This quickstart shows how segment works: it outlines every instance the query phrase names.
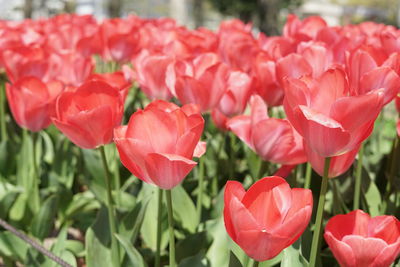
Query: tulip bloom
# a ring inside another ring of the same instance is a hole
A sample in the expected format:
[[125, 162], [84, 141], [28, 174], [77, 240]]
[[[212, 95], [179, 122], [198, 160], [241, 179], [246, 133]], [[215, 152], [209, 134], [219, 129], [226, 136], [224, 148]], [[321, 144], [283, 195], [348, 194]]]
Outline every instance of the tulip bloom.
[[[132, 173], [137, 177], [147, 183], [155, 185], [163, 189], [171, 189], [179, 184], [197, 163], [192, 160], [196, 146], [197, 146], [204, 127], [204, 120], [194, 105], [186, 105], [181, 108], [174, 104], [160, 100], [151, 103], [143, 110], [139, 110], [132, 115], [127, 126], [121, 126], [115, 129], [114, 134], [114, 141], [118, 149], [122, 164]], [[204, 151], [204, 144], [201, 143], [202, 149], [196, 148]]]
[[166, 70], [168, 65], [173, 62], [173, 58], [169, 56], [160, 54], [151, 54], [145, 49], [134, 61], [134, 67], [135, 75], [136, 79], [140, 86], [140, 89], [145, 93], [148, 98], [152, 99], [156, 99], [169, 100], [172, 96], [172, 95], [166, 84], [165, 75], [166, 77]]
[[356, 267], [360, 266], [371, 267], [387, 267], [391, 265], [400, 253], [400, 223], [397, 218], [390, 216], [377, 216], [372, 218], [366, 213], [361, 210], [356, 210], [344, 215], [337, 215], [330, 219], [326, 225], [324, 237], [335, 257], [341, 266], [346, 267]]
[[374, 122], [382, 107], [384, 98], [383, 89], [375, 90], [363, 95], [353, 96], [349, 95], [349, 88], [345, 72], [336, 68], [324, 72], [320, 78], [314, 79], [308, 76], [304, 76], [300, 79], [288, 78], [285, 83], [285, 91], [284, 108], [289, 120], [293, 126], [303, 137], [307, 145], [322, 157], [331, 157], [346, 153], [356, 148], [369, 136], [372, 131]]
[[107, 83], [115, 88], [119, 91], [124, 102], [129, 92], [132, 83], [127, 79], [126, 79], [124, 74], [121, 70], [116, 72], [110, 73], [96, 73], [91, 75], [88, 79], [88, 80], [92, 80], [103, 81]]
[[6, 92], [9, 105], [13, 116], [18, 125], [31, 131], [36, 132], [48, 127], [51, 123], [50, 116], [51, 107], [54, 101], [63, 88], [62, 84], [59, 82], [50, 82], [45, 84], [37, 78], [31, 76], [27, 76], [18, 80], [13, 84], [6, 84]]
[[121, 123], [123, 112], [123, 108], [124, 104], [119, 92], [113, 87], [102, 81], [93, 81], [86, 82], [75, 90], [63, 92], [57, 99], [55, 106], [55, 111], [52, 120], [56, 127], [68, 137], [73, 143], [82, 148], [87, 149], [92, 149], [102, 145], [108, 144], [112, 141], [113, 133], [113, 129]]
[[224, 199], [224, 218], [226, 230], [233, 241], [237, 243], [245, 252], [250, 257], [258, 261], [264, 261], [272, 258], [278, 255], [281, 251], [295, 242], [300, 236], [308, 225], [311, 215], [313, 202], [311, 190], [298, 188], [291, 189], [288, 184], [283, 178], [276, 176], [263, 178], [252, 185], [247, 192], [239, 182], [233, 181], [228, 181], [225, 188]]
[[303, 163], [307, 160], [303, 149], [303, 142], [301, 137], [291, 125], [289, 121], [282, 119], [268, 118], [267, 107], [259, 95], [255, 95], [250, 99], [251, 111], [251, 115], [243, 115], [237, 116], [229, 120], [226, 125], [231, 130], [244, 142], [266, 161], [270, 161], [281, 164], [290, 165]]
[[171, 91], [183, 104], [194, 103], [199, 105], [203, 113], [217, 106], [220, 100], [227, 88], [229, 73], [229, 67], [225, 64], [218, 60], [217, 55], [212, 53], [206, 53], [189, 60], [179, 60], [169, 65], [166, 76], [166, 82]]
[[[350, 168], [354, 161], [358, 153], [360, 146], [357, 146], [356, 148], [346, 153], [336, 156], [331, 157], [330, 165], [328, 173], [328, 178], [333, 178], [343, 174]], [[324, 172], [324, 168], [325, 158], [321, 156], [310, 148], [304, 143], [304, 149], [306, 153], [308, 162], [309, 162], [314, 170], [322, 177]]]

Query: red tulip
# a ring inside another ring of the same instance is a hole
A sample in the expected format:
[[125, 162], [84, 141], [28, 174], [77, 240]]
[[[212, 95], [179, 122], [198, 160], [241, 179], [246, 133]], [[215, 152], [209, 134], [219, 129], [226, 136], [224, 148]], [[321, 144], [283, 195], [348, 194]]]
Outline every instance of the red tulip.
[[246, 107], [248, 101], [252, 93], [251, 82], [251, 78], [246, 73], [239, 71], [231, 71], [229, 74], [226, 86], [227, 86], [226, 90], [219, 101], [218, 108], [223, 114], [229, 117], [235, 115], [242, 113]]
[[194, 103], [199, 105], [203, 113], [213, 108], [218, 104], [226, 89], [229, 75], [229, 67], [225, 64], [219, 61], [217, 55], [210, 53], [205, 53], [191, 60], [179, 61], [172, 64], [168, 67], [166, 81], [171, 91], [183, 104]]
[[258, 261], [264, 261], [272, 258], [279, 254], [282, 250], [294, 243], [300, 236], [308, 225], [311, 215], [313, 202], [311, 190], [298, 188], [291, 189], [288, 184], [283, 178], [276, 176], [262, 178], [252, 185], [246, 192], [241, 184], [235, 181], [228, 181], [225, 188], [224, 199], [224, 218], [226, 230], [233, 241], [237, 243], [244, 251], [248, 256]]
[[2, 53], [2, 61], [5, 66], [8, 78], [11, 82], [15, 82], [21, 78], [27, 76], [31, 76], [36, 77], [45, 82], [49, 81], [49, 64], [46, 58], [48, 56], [42, 48], [32, 47], [17, 47], [12, 49], [6, 50]]
[[31, 131], [36, 132], [41, 130], [49, 126], [51, 122], [50, 117], [51, 107], [55, 99], [62, 90], [64, 86], [59, 82], [50, 82], [46, 84], [35, 77], [28, 76], [18, 80], [13, 84], [6, 84], [6, 92], [9, 105], [14, 118], [18, 125]]
[[61, 53], [53, 53], [50, 58], [50, 65], [51, 67], [49, 71], [52, 77], [56, 78], [61, 81], [66, 85], [79, 86], [86, 81], [91, 74], [94, 68], [94, 61], [90, 58], [85, 58], [81, 55], [75, 52], [63, 52]]
[[[132, 173], [137, 177], [147, 183], [152, 184], [164, 189], [171, 189], [179, 184], [186, 176], [196, 164], [192, 159], [204, 127], [204, 121], [198, 110], [194, 109], [192, 105], [186, 105], [181, 108], [172, 103], [159, 100], [151, 103], [143, 110], [139, 110], [132, 115], [127, 126], [121, 126], [115, 129], [114, 134], [114, 140], [119, 152], [122, 164]], [[200, 144], [203, 147], [197, 148], [198, 155], [204, 150], [204, 144]]]
[[103, 81], [116, 88], [120, 93], [123, 101], [124, 103], [128, 93], [131, 86], [131, 82], [126, 79], [124, 74], [121, 70], [113, 73], [96, 73], [89, 76], [88, 80], [92, 80]]
[[284, 90], [280, 85], [277, 80], [275, 71], [276, 67], [275, 61], [271, 60], [269, 56], [263, 52], [258, 54], [253, 63], [253, 85], [257, 94], [261, 96], [268, 105], [269, 106], [277, 106], [281, 105], [284, 97]]
[[331, 157], [346, 153], [354, 149], [369, 136], [372, 131], [374, 122], [382, 107], [384, 98], [383, 89], [371, 91], [367, 94], [356, 96], [350, 96], [345, 72], [337, 68], [328, 70], [320, 78], [315, 79], [305, 76], [300, 79], [288, 78], [285, 83], [285, 92], [284, 107], [289, 120], [297, 131], [302, 135], [307, 145], [315, 152], [324, 157]]
[[387, 267], [391, 265], [400, 253], [400, 223], [397, 218], [390, 216], [377, 216], [372, 218], [366, 213], [361, 210], [356, 210], [344, 215], [337, 215], [330, 219], [326, 225], [324, 237], [335, 257], [341, 266], [346, 267]]
[[140, 86], [140, 89], [145, 93], [148, 98], [152, 99], [156, 99], [169, 100], [172, 96], [172, 95], [166, 84], [166, 71], [169, 64], [173, 62], [173, 58], [167, 55], [159, 54], [150, 54], [149, 51], [145, 50], [134, 60], [134, 67], [135, 75], [136, 79]]
[[73, 143], [82, 148], [87, 149], [92, 149], [102, 145], [108, 144], [112, 141], [113, 133], [113, 129], [121, 123], [123, 112], [123, 108], [124, 104], [119, 92], [114, 88], [108, 84], [102, 81], [88, 81], [73, 91], [65, 91], [58, 97], [55, 106], [55, 111], [52, 117], [52, 120], [56, 127], [68, 137]]
[[387, 62], [384, 62], [382, 67], [379, 67], [372, 55], [366, 51], [360, 49], [349, 56], [348, 65], [350, 92], [353, 95], [362, 95], [375, 90], [384, 89], [384, 104], [388, 103], [396, 96], [399, 91], [400, 78], [392, 68], [392, 67], [396, 70], [397, 61], [395, 57], [390, 57]]
[[302, 163], [306, 161], [305, 154], [303, 148], [303, 144], [301, 136], [294, 130], [289, 121], [282, 119], [270, 118], [268, 117], [267, 108], [260, 96], [253, 96], [250, 101], [251, 109], [251, 116], [243, 115], [234, 117], [227, 122], [227, 127], [232, 131], [261, 157], [265, 160], [281, 164], [290, 165]]
[[[334, 156], [331, 158], [330, 165], [328, 173], [328, 178], [333, 178], [338, 176], [346, 172], [350, 168], [354, 161], [358, 153], [360, 145], [350, 151], [340, 155]], [[314, 170], [322, 177], [324, 173], [324, 169], [325, 157], [320, 156], [319, 154], [315, 152], [304, 143], [304, 149], [307, 156], [307, 160], [311, 165]]]
[[295, 39], [298, 41], [306, 41], [310, 40], [315, 39], [319, 31], [327, 27], [326, 23], [321, 17], [315, 16], [311, 16], [304, 19], [303, 21], [299, 20], [297, 16], [290, 14], [287, 19], [286, 23], [283, 30], [283, 35], [286, 37], [290, 37]]

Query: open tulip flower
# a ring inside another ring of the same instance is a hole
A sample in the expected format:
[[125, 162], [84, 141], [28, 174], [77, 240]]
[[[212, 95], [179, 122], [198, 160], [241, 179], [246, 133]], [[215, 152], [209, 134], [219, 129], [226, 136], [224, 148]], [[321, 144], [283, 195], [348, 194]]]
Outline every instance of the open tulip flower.
[[291, 125], [288, 120], [272, 118], [268, 118], [267, 107], [261, 96], [255, 95], [250, 99], [251, 111], [251, 115], [243, 115], [237, 116], [229, 120], [226, 125], [232, 131], [243, 141], [259, 155], [265, 160], [281, 164], [290, 164], [288, 165], [304, 163], [306, 159], [303, 147], [303, 142], [301, 137]]
[[174, 104], [160, 100], [157, 100], [148, 105], [144, 110], [139, 110], [132, 115], [127, 126], [121, 126], [115, 129], [114, 134], [114, 140], [118, 149], [122, 164], [127, 168], [137, 177], [147, 183], [155, 185], [163, 189], [171, 189], [179, 184], [193, 168], [197, 164], [192, 159], [197, 145], [204, 146], [204, 143], [198, 143], [204, 127], [204, 120], [195, 105], [186, 105], [181, 108]]
[[73, 143], [82, 148], [87, 149], [92, 149], [110, 143], [112, 140], [114, 128], [118, 126], [121, 122], [123, 114], [123, 110], [124, 104], [120, 92], [105, 82], [92, 80], [86, 82], [75, 90], [64, 91], [57, 99], [55, 105], [55, 109], [52, 120], [56, 127], [68, 137]]
[[400, 253], [400, 223], [397, 218], [390, 216], [377, 216], [372, 218], [366, 213], [360, 210], [356, 210], [344, 215], [337, 215], [330, 219], [326, 225], [324, 237], [338, 262], [342, 267], [387, 267], [391, 265]]
[[314, 79], [308, 76], [304, 76], [298, 79], [292, 78], [286, 79], [285, 86], [285, 92], [284, 107], [289, 120], [297, 131], [302, 135], [307, 145], [322, 157], [331, 157], [346, 153], [354, 149], [371, 134], [374, 122], [380, 111], [383, 105], [384, 96], [383, 89], [375, 90], [363, 95], [351, 96], [346, 75], [344, 71], [338, 68], [333, 68], [324, 72], [320, 78]]
[[246, 192], [241, 184], [235, 181], [228, 181], [225, 188], [224, 201], [224, 218], [226, 230], [233, 241], [237, 243], [245, 252], [250, 257], [258, 261], [264, 261], [272, 258], [278, 255], [281, 251], [295, 242], [300, 236], [308, 225], [311, 215], [313, 202], [311, 190], [298, 188], [291, 189], [288, 184], [283, 178], [276, 176], [262, 178], [252, 185]]
[[51, 112], [51, 108], [57, 96], [61, 93], [63, 86], [61, 82], [54, 81], [46, 84], [37, 78], [32, 76], [27, 76], [16, 81], [15, 83], [6, 85], [6, 92], [10, 108], [14, 118], [18, 125], [31, 131], [36, 132], [48, 127], [51, 123], [50, 116]]

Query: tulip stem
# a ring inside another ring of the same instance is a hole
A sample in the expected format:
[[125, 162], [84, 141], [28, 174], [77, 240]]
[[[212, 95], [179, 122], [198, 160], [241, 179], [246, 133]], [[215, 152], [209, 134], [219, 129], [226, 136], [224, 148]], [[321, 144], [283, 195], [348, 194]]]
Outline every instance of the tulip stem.
[[364, 153], [364, 145], [362, 144], [360, 149], [358, 153], [358, 159], [355, 176], [355, 188], [354, 195], [353, 210], [355, 210], [359, 209], [360, 201], [361, 186], [362, 174], [363, 155]]
[[325, 202], [325, 198], [328, 186], [328, 181], [329, 177], [328, 177], [331, 158], [327, 156], [324, 163], [324, 173], [322, 179], [319, 198], [317, 211], [315, 223], [312, 243], [310, 255], [310, 263], [309, 267], [315, 267], [316, 265], [317, 255], [319, 254], [319, 250], [322, 234], [323, 214]]
[[162, 214], [162, 199], [163, 191], [160, 187], [158, 190], [158, 206], [157, 230], [156, 250], [155, 266], [158, 267], [160, 267], [160, 263], [161, 245], [161, 232]]
[[120, 266], [119, 261], [119, 250], [117, 240], [115, 234], [117, 233], [116, 222], [115, 216], [116, 216], [112, 194], [111, 181], [111, 177], [107, 162], [104, 146], [100, 146], [99, 149], [101, 155], [103, 167], [105, 172], [105, 179], [107, 195], [107, 204], [108, 216], [110, 228], [111, 244], [112, 266], [116, 267]]
[[169, 267], [176, 267], [175, 258], [175, 249], [174, 230], [173, 214], [172, 201], [172, 195], [171, 190], [166, 190], [167, 209], [168, 213], [169, 231], [169, 239], [170, 237], [169, 246], [169, 252], [170, 250], [169, 260], [170, 262]]
[[4, 141], [8, 139], [6, 127], [5, 112], [5, 103], [6, 105], [4, 90], [5, 87], [3, 82], [0, 87], [0, 119], [1, 127], [1, 141]]
[[254, 259], [253, 267], [258, 267], [259, 266], [259, 262], [255, 260]]
[[305, 189], [309, 189], [311, 184], [311, 180], [312, 170], [311, 164], [308, 162], [307, 161], [306, 170], [305, 180], [304, 187]]
[[198, 186], [197, 205], [197, 215], [200, 225], [201, 220], [202, 210], [203, 189], [204, 185], [204, 154], [203, 156], [199, 158], [199, 174], [198, 172], [199, 178], [198, 176], [199, 182]]

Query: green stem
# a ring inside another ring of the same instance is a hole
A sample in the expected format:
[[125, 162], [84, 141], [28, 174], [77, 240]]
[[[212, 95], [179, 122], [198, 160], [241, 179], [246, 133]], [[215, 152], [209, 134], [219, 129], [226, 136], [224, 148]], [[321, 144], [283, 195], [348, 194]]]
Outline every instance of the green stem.
[[160, 267], [160, 263], [161, 245], [161, 232], [162, 214], [162, 199], [163, 191], [160, 187], [158, 190], [158, 206], [157, 230], [156, 250], [155, 266], [158, 267]]
[[4, 90], [5, 87], [3, 82], [0, 87], [0, 120], [1, 126], [0, 124], [1, 130], [1, 140], [4, 141], [8, 139], [6, 127], [5, 112], [5, 103], [6, 105]]
[[112, 196], [112, 190], [111, 185], [112, 181], [110, 173], [107, 162], [104, 146], [100, 146], [99, 149], [101, 155], [103, 167], [105, 172], [105, 179], [107, 195], [107, 204], [108, 216], [110, 228], [111, 244], [112, 262], [112, 266], [116, 267], [120, 266], [119, 261], [119, 249], [117, 241], [115, 234], [117, 233], [116, 220], [116, 215], [114, 206], [114, 202]]
[[259, 266], [259, 262], [255, 260], [254, 259], [253, 267], [258, 267]]
[[310, 263], [309, 267], [315, 267], [316, 263], [317, 255], [319, 255], [320, 239], [321, 241], [322, 234], [323, 214], [327, 189], [328, 185], [328, 181], [329, 177], [328, 177], [331, 158], [325, 158], [324, 169], [324, 173], [322, 179], [319, 198], [317, 211], [315, 223], [312, 243], [310, 255]]
[[387, 211], [388, 205], [389, 199], [390, 201], [390, 196], [393, 192], [393, 186], [395, 174], [397, 170], [397, 164], [400, 153], [399, 137], [396, 137], [396, 138], [393, 144], [392, 152], [390, 160], [388, 181], [386, 186], [386, 190], [385, 194], [383, 198], [384, 200], [382, 204], [382, 212], [384, 215]]
[[363, 159], [364, 149], [364, 145], [362, 144], [360, 149], [358, 153], [358, 159], [355, 176], [355, 186], [354, 195], [353, 210], [355, 210], [359, 209], [360, 203], [361, 182], [362, 178], [362, 169]]
[[203, 192], [204, 182], [204, 154], [199, 160], [199, 178], [198, 176], [199, 182], [198, 186], [197, 205], [197, 216], [200, 224], [201, 221], [202, 209]]
[[169, 267], [176, 267], [175, 258], [175, 249], [174, 230], [173, 214], [172, 201], [172, 197], [171, 190], [166, 190], [167, 209], [168, 213], [169, 231], [169, 236], [170, 240], [169, 247], [170, 253], [169, 258], [170, 262]]
[[34, 175], [37, 182], [39, 178], [39, 175], [37, 163], [37, 149], [36, 151], [37, 135], [38, 137], [37, 133], [33, 132], [29, 132], [31, 133], [32, 147], [32, 157], [33, 167]]
[[306, 172], [304, 187], [305, 189], [309, 189], [311, 184], [312, 167], [310, 163], [308, 162], [307, 161]]

